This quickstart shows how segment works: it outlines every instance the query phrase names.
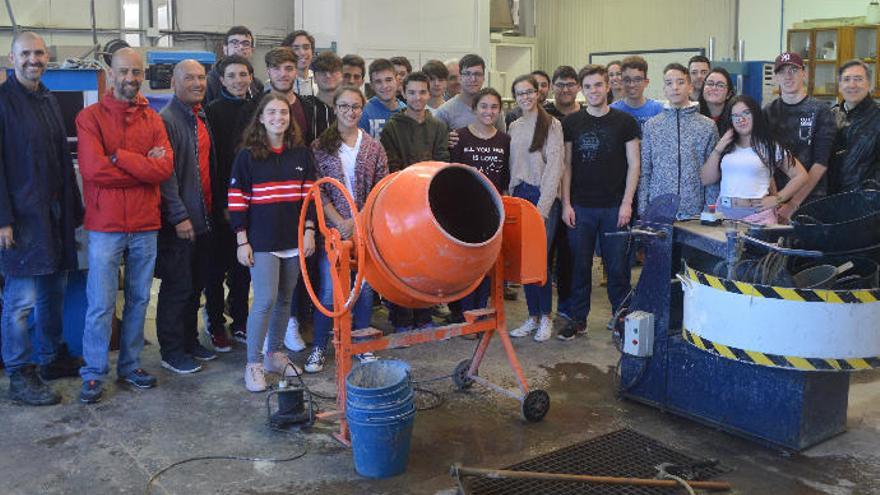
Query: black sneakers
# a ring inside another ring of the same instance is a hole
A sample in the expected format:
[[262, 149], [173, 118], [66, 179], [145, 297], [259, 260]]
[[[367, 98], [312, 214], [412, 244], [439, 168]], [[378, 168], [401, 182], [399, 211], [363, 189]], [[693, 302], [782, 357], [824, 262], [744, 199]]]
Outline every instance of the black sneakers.
[[215, 353], [198, 343], [196, 343], [189, 353], [195, 359], [201, 361], [208, 361], [216, 359], [217, 355]]
[[98, 402], [102, 399], [103, 389], [102, 382], [98, 380], [91, 380], [87, 381], [84, 381], [82, 387], [80, 395], [80, 402], [88, 404], [93, 404]]
[[179, 374], [189, 374], [197, 372], [201, 370], [201, 367], [191, 356], [184, 354], [162, 357], [161, 364], [162, 367]]
[[137, 388], [143, 389], [147, 389], [155, 387], [157, 382], [157, 379], [141, 368], [136, 368], [121, 380]]
[[79, 376], [79, 370], [83, 363], [82, 359], [72, 356], [69, 352], [66, 345], [62, 344], [58, 350], [55, 359], [46, 365], [39, 366], [38, 374], [45, 381], [49, 381], [62, 378]]
[[58, 404], [61, 400], [61, 396], [55, 392], [41, 380], [37, 374], [36, 367], [32, 365], [27, 365], [11, 373], [9, 379], [9, 397], [12, 401], [24, 404], [37, 406]]
[[557, 335], [558, 340], [567, 341], [573, 340], [577, 335], [586, 336], [587, 334], [586, 323], [572, 321], [568, 321], [566, 325], [561, 329]]

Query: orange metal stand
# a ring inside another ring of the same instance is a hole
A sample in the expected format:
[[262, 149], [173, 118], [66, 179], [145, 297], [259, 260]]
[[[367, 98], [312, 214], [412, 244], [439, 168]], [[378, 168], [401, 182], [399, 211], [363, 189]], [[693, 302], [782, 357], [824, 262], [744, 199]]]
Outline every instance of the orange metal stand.
[[[321, 184], [330, 184], [344, 193], [352, 212], [357, 212], [354, 202], [343, 185], [334, 179], [324, 178], [316, 182], [304, 201], [301, 215], [299, 238], [302, 242], [306, 211], [313, 200], [316, 204], [319, 228], [324, 238], [324, 245], [332, 271], [334, 310], [323, 307], [317, 297], [307, 275], [302, 276], [308, 292], [318, 310], [333, 319], [334, 336], [333, 341], [336, 357], [337, 410], [318, 414], [319, 419], [339, 421], [339, 429], [333, 436], [346, 445], [350, 445], [349, 430], [345, 415], [346, 399], [346, 377], [352, 368], [352, 355], [443, 340], [462, 335], [479, 334], [480, 338], [472, 357], [459, 362], [453, 374], [453, 382], [462, 390], [478, 383], [520, 401], [522, 416], [529, 421], [541, 421], [549, 409], [549, 395], [541, 390], [530, 390], [507, 331], [504, 309], [503, 283], [505, 279], [523, 283], [543, 282], [546, 277], [546, 241], [540, 216], [531, 204], [515, 198], [504, 198], [503, 246], [488, 274], [491, 278], [491, 294], [488, 308], [464, 312], [464, 323], [383, 336], [382, 332], [372, 328], [353, 332], [350, 310], [359, 295], [369, 251], [365, 246], [364, 218], [354, 213], [355, 224], [353, 240], [343, 240], [336, 229], [328, 227], [323, 214], [323, 200], [320, 191]], [[514, 393], [479, 376], [479, 368], [492, 338], [497, 333], [520, 389]], [[358, 270], [352, 287], [351, 272], [354, 267]], [[472, 275], [478, 284], [484, 274], [478, 273]], [[306, 272], [305, 261], [300, 257], [301, 269]]]

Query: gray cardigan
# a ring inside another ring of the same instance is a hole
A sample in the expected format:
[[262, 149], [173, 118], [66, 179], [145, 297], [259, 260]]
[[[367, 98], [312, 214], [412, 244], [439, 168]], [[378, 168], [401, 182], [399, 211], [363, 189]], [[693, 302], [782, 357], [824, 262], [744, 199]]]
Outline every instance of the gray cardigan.
[[[190, 107], [175, 97], [160, 111], [174, 155], [174, 167], [171, 177], [161, 184], [163, 230], [174, 226], [189, 218], [197, 235], [204, 234], [211, 229], [211, 212], [207, 210], [203, 195], [199, 169], [196, 117]], [[210, 161], [210, 174], [212, 178], [216, 177], [216, 159], [212, 142]], [[220, 187], [212, 182], [212, 189], [218, 191]], [[200, 115], [207, 127], [203, 111]], [[225, 195], [225, 184], [223, 190]]]
[[666, 194], [677, 194], [680, 198], [678, 213], [679, 217], [689, 217], [700, 213], [708, 199], [713, 202], [715, 198], [707, 198], [705, 189], [700, 181], [700, 169], [712, 151], [719, 138], [715, 123], [710, 119], [698, 113], [698, 105], [693, 105], [680, 109], [665, 107], [663, 112], [648, 120], [643, 127], [643, 138], [641, 144], [641, 169], [638, 193], [638, 212], [641, 216], [654, 198]]

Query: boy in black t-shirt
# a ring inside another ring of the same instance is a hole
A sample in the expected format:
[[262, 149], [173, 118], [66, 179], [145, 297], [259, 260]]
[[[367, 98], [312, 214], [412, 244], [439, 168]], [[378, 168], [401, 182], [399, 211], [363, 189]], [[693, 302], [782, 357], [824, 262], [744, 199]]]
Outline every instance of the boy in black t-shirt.
[[568, 238], [574, 260], [570, 323], [556, 337], [566, 341], [586, 332], [586, 322], [590, 307], [592, 260], [596, 242], [600, 242], [603, 261], [608, 275], [607, 289], [612, 311], [616, 311], [630, 289], [630, 270], [625, 244], [619, 240], [605, 237], [605, 233], [614, 232], [629, 225], [632, 215], [632, 205], [640, 173], [639, 126], [635, 119], [626, 113], [609, 107], [607, 103], [608, 77], [606, 69], [598, 65], [586, 65], [577, 76], [587, 103], [586, 108], [569, 115], [563, 121], [565, 145], [565, 166], [562, 189], [563, 205], [562, 216], [565, 223], [570, 229]]

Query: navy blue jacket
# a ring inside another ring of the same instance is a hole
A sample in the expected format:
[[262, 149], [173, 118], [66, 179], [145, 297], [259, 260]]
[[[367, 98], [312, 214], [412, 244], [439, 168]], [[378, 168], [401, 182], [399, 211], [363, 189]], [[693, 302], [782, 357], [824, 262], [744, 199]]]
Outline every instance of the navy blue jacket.
[[[174, 97], [160, 112], [174, 153], [174, 169], [171, 177], [161, 184], [163, 232], [174, 233], [174, 226], [185, 220], [190, 220], [197, 235], [207, 233], [211, 228], [213, 213], [207, 209], [204, 199], [199, 170], [197, 121], [191, 107]], [[213, 198], [226, 193], [225, 184], [217, 184], [216, 163], [212, 132], [202, 111], [199, 116], [205, 123], [212, 140], [210, 162], [211, 189]]]
[[13, 75], [0, 88], [0, 227], [12, 225], [15, 248], [0, 251], [0, 269], [4, 275], [21, 277], [41, 275], [77, 268], [75, 229], [83, 223], [83, 208], [60, 108], [56, 99], [43, 84], [34, 93], [23, 87]]

